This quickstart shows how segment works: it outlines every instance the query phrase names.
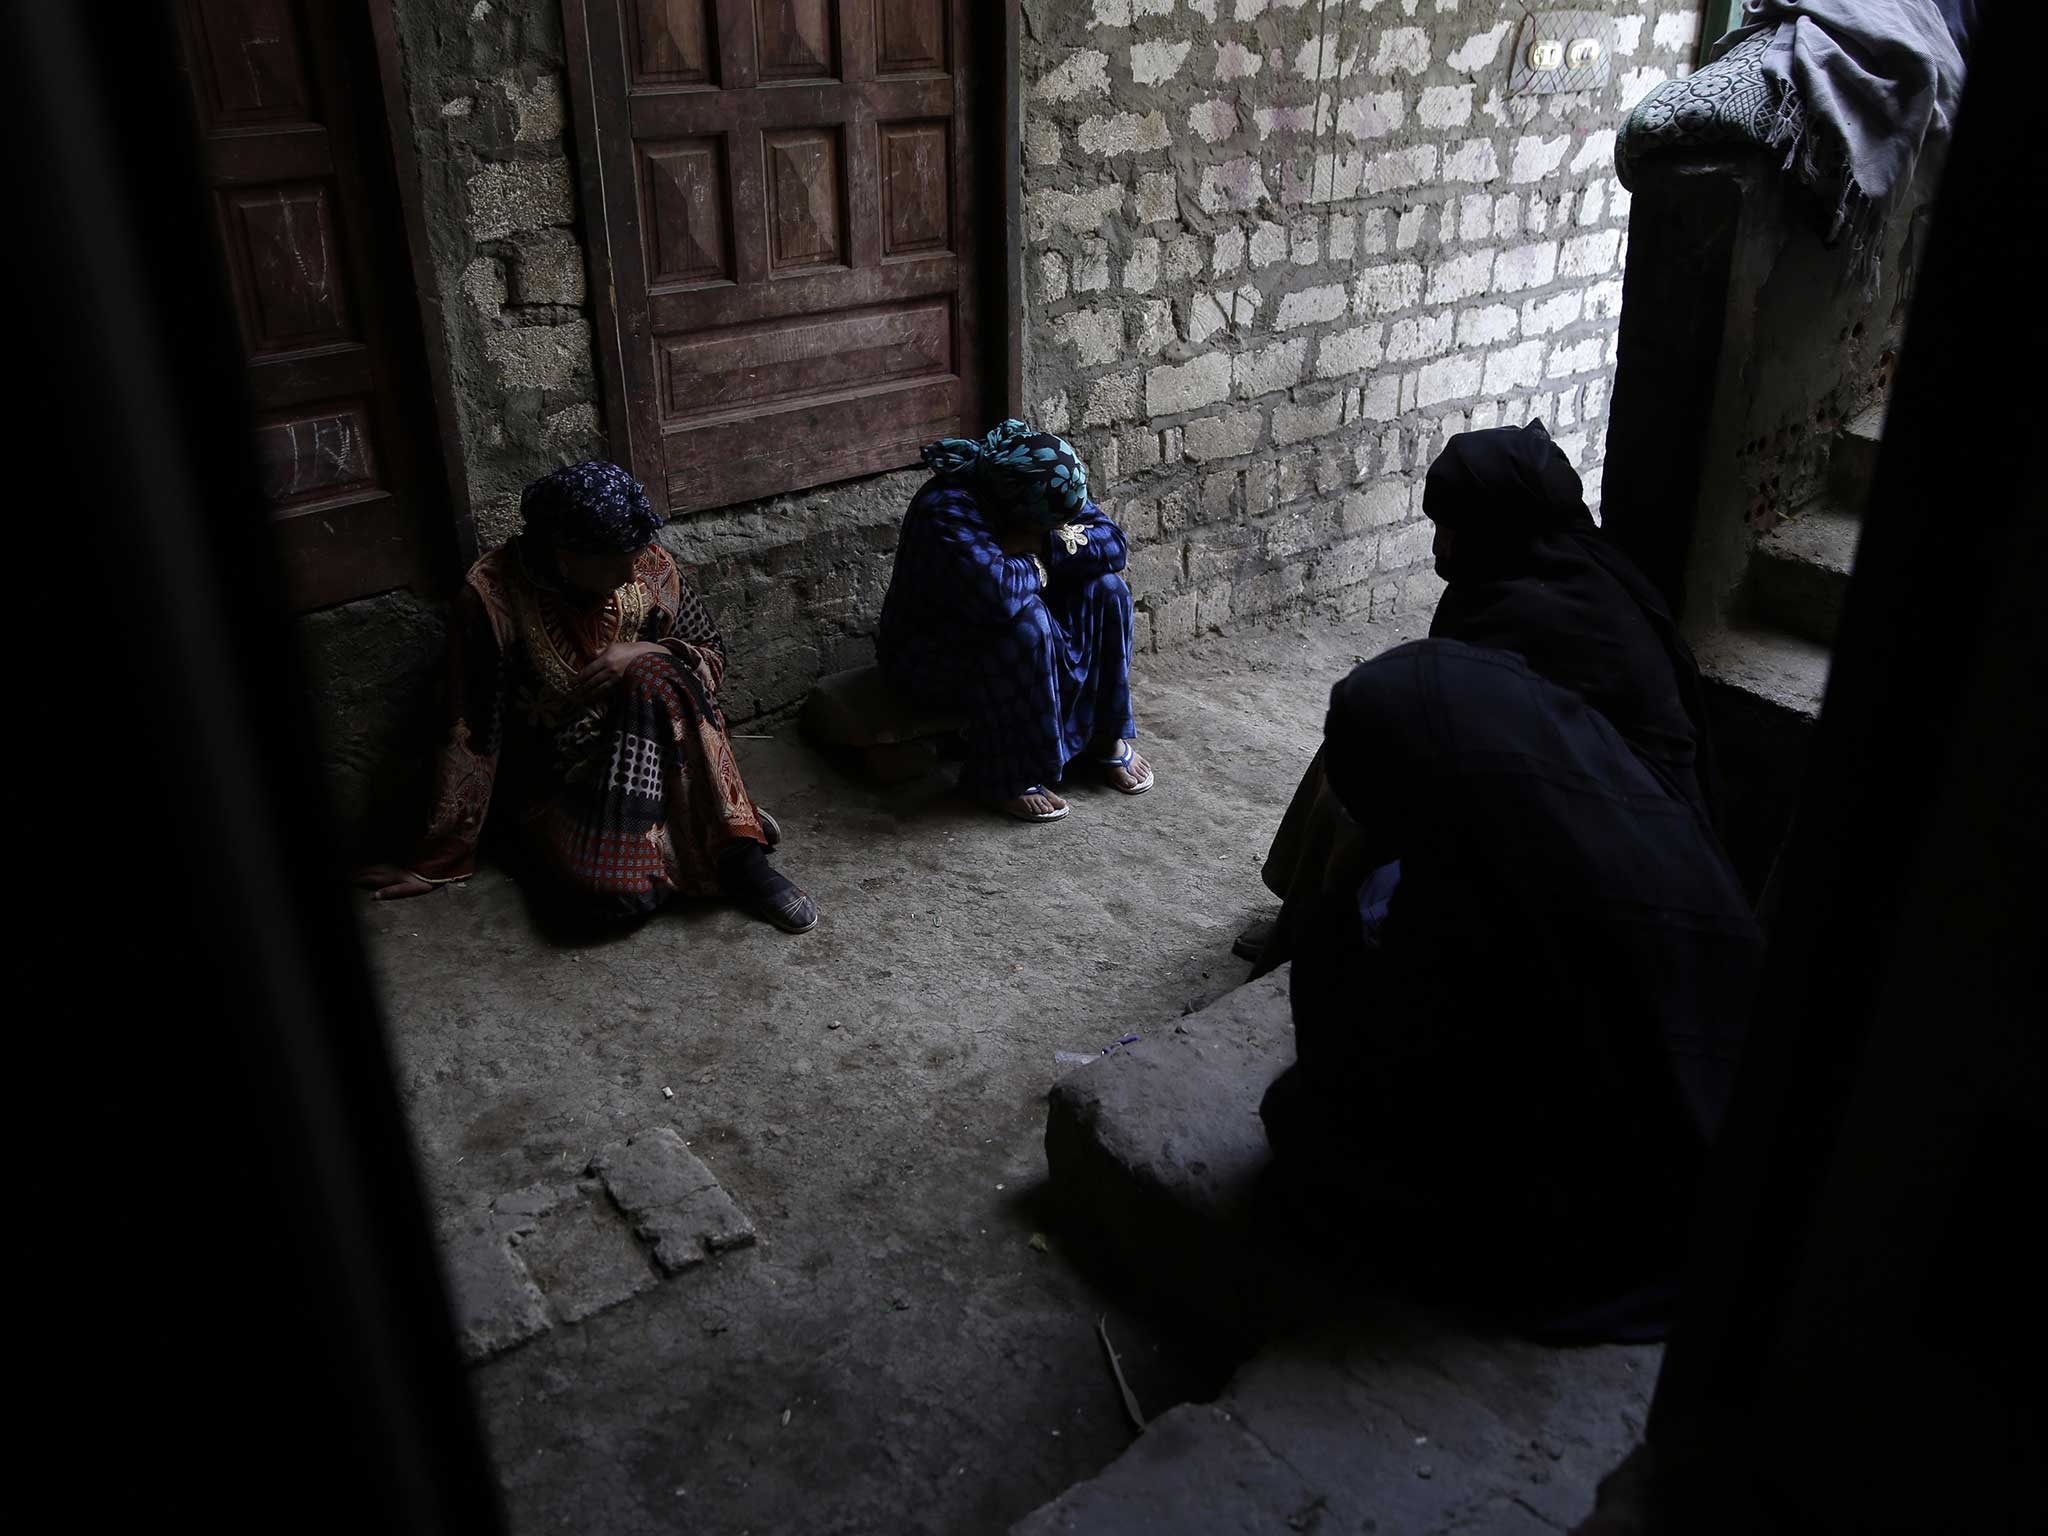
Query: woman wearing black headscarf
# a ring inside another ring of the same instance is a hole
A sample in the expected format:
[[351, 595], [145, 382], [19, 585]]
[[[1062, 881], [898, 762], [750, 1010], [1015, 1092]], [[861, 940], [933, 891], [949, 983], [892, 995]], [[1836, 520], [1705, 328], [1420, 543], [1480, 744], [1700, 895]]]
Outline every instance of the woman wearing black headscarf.
[[802, 933], [817, 923], [812, 898], [768, 865], [765, 854], [780, 832], [746, 792], [717, 701], [725, 648], [711, 616], [654, 535], [663, 524], [638, 482], [617, 465], [589, 462], [561, 468], [531, 485], [522, 499], [523, 532], [475, 564], [457, 597], [450, 627], [451, 726], [439, 758], [437, 799], [426, 837], [409, 867], [377, 866], [360, 878], [378, 900], [415, 896], [474, 873], [486, 816], [495, 804], [516, 822], [519, 840], [558, 896], [595, 915], [629, 918], [648, 914], [671, 897], [721, 895], [787, 932]]
[[1676, 1269], [1699, 1161], [1722, 1112], [1760, 951], [1760, 936], [1704, 808], [1682, 647], [1650, 589], [1599, 537], [1579, 497], [1578, 479], [1539, 425], [1456, 437], [1429, 473], [1425, 510], [1437, 522], [1439, 567], [1450, 583], [1431, 635], [1360, 666], [1333, 691], [1322, 759], [1327, 813], [1343, 824], [1348, 848], [1297, 917], [1291, 981], [1299, 1063], [1270, 1092], [1262, 1112], [1283, 1171], [1315, 1193], [1314, 1206], [1408, 1256], [1428, 1255], [1430, 1281], [1565, 1331], [1620, 1332], [1657, 1325], [1656, 1287]]
[[[1473, 431], [1453, 437], [1427, 473], [1424, 512], [1436, 526], [1436, 569], [1448, 584], [1432, 620], [1429, 635], [1516, 653], [1539, 675], [1578, 695], [1605, 717], [1670, 790], [1712, 816], [1713, 768], [1694, 659], [1654, 587], [1625, 556], [1607, 544], [1585, 507], [1580, 479], [1539, 420], [1522, 427]], [[1319, 752], [1290, 805], [1262, 872], [1266, 884], [1286, 902], [1280, 917], [1255, 953], [1255, 977], [1275, 969], [1293, 955], [1301, 915], [1327, 884], [1362, 878], [1351, 827], [1325, 788], [1325, 756]]]

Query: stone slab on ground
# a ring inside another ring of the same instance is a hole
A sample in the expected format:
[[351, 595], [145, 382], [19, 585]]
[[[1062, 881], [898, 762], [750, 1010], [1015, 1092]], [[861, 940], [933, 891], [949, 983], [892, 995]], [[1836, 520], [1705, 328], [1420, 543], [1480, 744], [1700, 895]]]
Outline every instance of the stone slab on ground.
[[561, 1322], [578, 1323], [659, 1283], [643, 1249], [594, 1180], [577, 1187], [575, 1196], [559, 1203], [527, 1231], [512, 1236], [517, 1255], [544, 1295], [555, 1317]]
[[1662, 1346], [1552, 1347], [1461, 1327], [1388, 1307], [1371, 1315], [1270, 1346], [1238, 1373], [1221, 1405], [1316, 1488], [1343, 1531], [1374, 1519], [1381, 1530], [1419, 1533], [1456, 1530], [1568, 1529], [1591, 1512], [1597, 1484], [1641, 1440]]
[[601, 1180], [639, 1238], [651, 1245], [663, 1273], [673, 1275], [703, 1262], [714, 1253], [754, 1243], [756, 1234], [750, 1222], [672, 1128], [659, 1127], [604, 1148], [590, 1163], [589, 1172]]
[[1259, 1293], [1265, 1289], [1250, 1231], [1259, 1179], [1272, 1160], [1258, 1108], [1268, 1086], [1295, 1058], [1285, 966], [1189, 1016], [1060, 1079], [1050, 1092], [1044, 1144], [1054, 1190], [1063, 1212], [1108, 1246], [1121, 1267], [1135, 1275], [1171, 1276], [1175, 1301], [1208, 1320], [1237, 1328], [1260, 1311]]
[[1318, 1494], [1220, 1407], [1190, 1404], [1177, 1407], [1150, 1423], [1135, 1445], [1099, 1477], [1080, 1483], [1012, 1528], [1012, 1536], [1049, 1536], [1061, 1532], [1114, 1532], [1121, 1536], [1182, 1536], [1191, 1532], [1243, 1533], [1316, 1529]]
[[546, 1332], [550, 1325], [543, 1297], [510, 1247], [507, 1228], [488, 1211], [465, 1212], [462, 1217], [445, 1225], [441, 1234], [440, 1251], [454, 1317], [459, 1347], [467, 1360], [478, 1362]]
[[1556, 1349], [1450, 1327], [1406, 1309], [1374, 1307], [1367, 1316], [1272, 1344], [1243, 1368], [1215, 1404], [1180, 1406], [1152, 1423], [1119, 1460], [1013, 1526], [1013, 1536], [1114, 1536], [1149, 1531], [1205, 1536], [1242, 1532], [1378, 1532], [1430, 1536], [1469, 1531], [1532, 1536], [1569, 1529], [1593, 1510], [1598, 1482], [1639, 1443], [1661, 1354], [1658, 1345]]
[[442, 1223], [441, 1245], [460, 1349], [472, 1364], [500, 1354], [563, 1324], [582, 1323], [714, 1255], [756, 1241], [751, 1222], [673, 1130], [661, 1126], [606, 1146], [592, 1159], [585, 1179], [534, 1183], [492, 1198], [485, 1207], [462, 1207]]

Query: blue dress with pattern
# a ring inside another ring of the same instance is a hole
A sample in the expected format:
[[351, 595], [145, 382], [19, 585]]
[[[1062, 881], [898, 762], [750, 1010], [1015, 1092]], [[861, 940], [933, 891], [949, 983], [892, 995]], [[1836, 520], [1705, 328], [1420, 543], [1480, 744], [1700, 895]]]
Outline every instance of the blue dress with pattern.
[[1095, 744], [1136, 736], [1128, 686], [1133, 627], [1131, 594], [1121, 575], [1129, 553], [1124, 533], [1090, 500], [1072, 524], [1087, 534], [1075, 549], [1054, 533], [1039, 556], [1049, 574], [1044, 586], [1030, 556], [1005, 556], [970, 491], [935, 478], [915, 498], [905, 519], [877, 636], [878, 657], [891, 688], [920, 706], [968, 716], [961, 789], [982, 798], [1003, 799], [1062, 780], [1068, 765]]

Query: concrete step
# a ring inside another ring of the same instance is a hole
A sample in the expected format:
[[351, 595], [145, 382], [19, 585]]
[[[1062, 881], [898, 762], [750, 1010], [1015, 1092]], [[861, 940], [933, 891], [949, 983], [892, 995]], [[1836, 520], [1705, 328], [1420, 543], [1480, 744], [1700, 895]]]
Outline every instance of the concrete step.
[[1408, 1303], [1367, 1293], [1349, 1276], [1308, 1257], [1254, 1208], [1270, 1155], [1257, 1109], [1267, 1087], [1294, 1059], [1285, 969], [1065, 1077], [1051, 1091], [1045, 1143], [1056, 1201], [1143, 1291], [1235, 1339], [1256, 1339], [1256, 1351], [1216, 1403], [1178, 1406], [1155, 1418], [1120, 1460], [1017, 1524], [1012, 1536], [1323, 1532], [1556, 1532], [1591, 1513], [1596, 1483], [1639, 1439], [1661, 1351], [1653, 1345], [1554, 1350], [1465, 1326]]
[[1695, 642], [1695, 654], [1706, 686], [1737, 695], [1769, 713], [1808, 727], [1818, 719], [1827, 681], [1831, 654], [1826, 644], [1780, 629], [1752, 626], [1721, 629]]
[[828, 675], [814, 685], [799, 716], [800, 727], [814, 744], [875, 782], [887, 785], [906, 783], [937, 769], [936, 738], [961, 730], [965, 718], [929, 713], [897, 697], [885, 682], [879, 666], [871, 664]]
[[1859, 517], [1834, 505], [1818, 502], [1798, 511], [1753, 545], [1747, 572], [1745, 601], [1754, 618], [1765, 625], [1825, 644], [1833, 641], [1862, 529]]
[[1829, 468], [1829, 495], [1837, 504], [1860, 512], [1867, 503], [1874, 480], [1888, 402], [1880, 401], [1846, 423], [1839, 429], [1832, 447]]
[[1140, 1289], [1157, 1291], [1178, 1311], [1231, 1334], [1259, 1333], [1277, 1279], [1261, 1258], [1252, 1231], [1254, 1195], [1271, 1156], [1258, 1110], [1266, 1089], [1295, 1059], [1286, 967], [1062, 1078], [1050, 1092], [1044, 1145], [1053, 1190], [1065, 1220], [1082, 1229]]
[[1703, 694], [1718, 761], [1724, 844], [1751, 898], [1759, 897], [1795, 810], [1828, 677], [1830, 654], [1826, 646], [1796, 634], [1761, 628], [1721, 630], [1694, 643], [1703, 678]]
[[1373, 1532], [1434, 1536], [1471, 1531], [1527, 1536], [1568, 1530], [1592, 1513], [1598, 1484], [1639, 1442], [1662, 1353], [1658, 1345], [1561, 1350], [1455, 1332], [1406, 1318], [1380, 1317], [1277, 1342], [1242, 1369], [1216, 1403], [1178, 1406], [1150, 1422], [1131, 1448], [1095, 1478], [1079, 1483], [1014, 1526], [1010, 1536], [1170, 1536], [1232, 1536], [1252, 1532]]

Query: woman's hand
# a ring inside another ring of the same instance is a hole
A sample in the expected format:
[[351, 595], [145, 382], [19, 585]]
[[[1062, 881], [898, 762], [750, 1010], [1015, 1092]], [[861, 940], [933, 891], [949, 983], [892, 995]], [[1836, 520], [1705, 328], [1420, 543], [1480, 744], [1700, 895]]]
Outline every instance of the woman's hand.
[[623, 641], [608, 646], [578, 674], [571, 687], [570, 697], [582, 705], [593, 702], [611, 690], [637, 660], [644, 656], [669, 654], [663, 646], [651, 642]]
[[356, 885], [370, 891], [372, 900], [394, 900], [429, 894], [437, 888], [435, 884], [422, 879], [405, 869], [394, 865], [380, 864], [361, 869], [356, 876]]

